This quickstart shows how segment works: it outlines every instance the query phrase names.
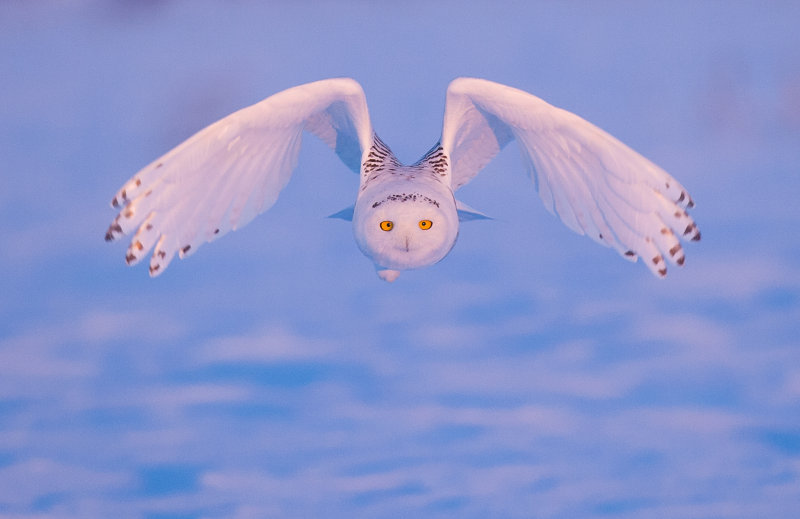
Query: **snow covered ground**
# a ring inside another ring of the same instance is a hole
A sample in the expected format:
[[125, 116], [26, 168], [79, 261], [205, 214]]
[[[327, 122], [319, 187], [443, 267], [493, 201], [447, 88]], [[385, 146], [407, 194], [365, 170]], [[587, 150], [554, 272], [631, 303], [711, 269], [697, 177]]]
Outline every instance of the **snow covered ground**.
[[[800, 510], [800, 82], [800, 8], [796, 2], [410, 2], [397, 7], [367, 2], [2, 2], [0, 7], [0, 517], [456, 517], [791, 518]], [[364, 85], [375, 129], [403, 161], [414, 162], [439, 138], [446, 83], [461, 75], [484, 77], [526, 90], [593, 121], [665, 168], [691, 191], [704, 241], [687, 245], [687, 263], [662, 280], [569, 230], [543, 209], [511, 144], [460, 196], [495, 220], [464, 224], [455, 250], [440, 264], [384, 284], [356, 248], [347, 223], [324, 218], [353, 202], [358, 179], [321, 143], [307, 137], [297, 173], [272, 211], [151, 280], [145, 267], [124, 267], [125, 244], [104, 243], [112, 195], [135, 171], [210, 122], [289, 86], [327, 77], [351, 76]]]

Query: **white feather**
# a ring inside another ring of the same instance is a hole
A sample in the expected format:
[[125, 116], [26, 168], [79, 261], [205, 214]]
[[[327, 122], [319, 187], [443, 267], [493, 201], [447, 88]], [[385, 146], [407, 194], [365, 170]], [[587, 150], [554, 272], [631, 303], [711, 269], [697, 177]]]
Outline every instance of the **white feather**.
[[359, 170], [363, 152], [372, 143], [372, 130], [364, 94], [358, 82], [345, 78], [318, 81], [285, 90], [247, 108], [238, 111], [205, 128], [137, 173], [117, 194], [111, 205], [123, 208], [109, 230], [105, 238], [112, 240], [137, 228], [139, 235], [148, 237], [146, 241], [134, 238], [131, 250], [137, 252], [129, 262], [136, 262], [158, 240], [151, 262], [151, 275], [161, 274], [176, 251], [182, 257], [196, 251], [200, 245], [244, 225], [257, 215], [272, 206], [290, 178], [297, 161], [303, 129], [314, 133], [335, 150], [350, 169]]
[[681, 265], [684, 257], [679, 251], [676, 234], [696, 241], [700, 236], [694, 223], [684, 209], [694, 205], [686, 190], [669, 174], [612, 136], [574, 114], [552, 106], [531, 94], [482, 79], [458, 78], [448, 86], [441, 143], [452, 162], [452, 185], [456, 189], [467, 183], [513, 138], [517, 140], [524, 162], [546, 208], [558, 216], [570, 228], [616, 250], [630, 260], [641, 254], [651, 271], [659, 276], [665, 275], [664, 256]]

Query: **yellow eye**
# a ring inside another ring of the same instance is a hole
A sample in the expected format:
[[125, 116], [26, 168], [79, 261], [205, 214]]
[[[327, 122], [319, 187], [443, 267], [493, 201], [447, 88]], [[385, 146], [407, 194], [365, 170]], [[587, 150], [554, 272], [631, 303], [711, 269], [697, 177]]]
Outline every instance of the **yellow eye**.
[[418, 224], [421, 230], [429, 230], [432, 226], [432, 221], [428, 220], [420, 220]]
[[391, 221], [384, 221], [380, 222], [380, 228], [384, 231], [391, 231], [393, 228], [393, 222]]

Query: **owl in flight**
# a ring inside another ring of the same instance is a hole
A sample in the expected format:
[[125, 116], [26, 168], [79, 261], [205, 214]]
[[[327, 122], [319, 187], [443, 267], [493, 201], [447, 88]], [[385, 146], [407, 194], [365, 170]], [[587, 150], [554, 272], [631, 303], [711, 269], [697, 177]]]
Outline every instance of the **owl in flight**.
[[195, 252], [203, 244], [240, 227], [272, 206], [289, 180], [297, 162], [303, 131], [308, 131], [327, 143], [349, 168], [361, 176], [355, 204], [331, 216], [351, 220], [357, 247], [374, 262], [380, 278], [393, 282], [401, 271], [429, 266], [443, 259], [453, 247], [459, 230], [459, 222], [487, 217], [457, 200], [453, 193], [472, 179], [507, 143], [516, 138], [527, 171], [547, 209], [558, 216], [571, 229], [613, 249], [631, 262], [640, 258], [656, 277], [665, 277], [667, 262], [682, 266], [685, 258], [679, 239], [699, 241], [700, 232], [686, 210], [694, 205], [686, 190], [669, 174], [609, 134], [581, 118], [521, 90], [482, 79], [457, 78], [447, 88], [441, 139], [417, 162], [404, 166], [373, 131], [363, 90], [355, 80], [338, 77], [289, 88], [211, 124], [138, 172], [122, 187], [111, 202], [120, 211], [105, 234], [108, 242], [134, 231], [125, 259], [129, 265], [137, 264], [152, 248], [149, 270], [151, 276], [162, 274], [176, 253], [182, 258]]

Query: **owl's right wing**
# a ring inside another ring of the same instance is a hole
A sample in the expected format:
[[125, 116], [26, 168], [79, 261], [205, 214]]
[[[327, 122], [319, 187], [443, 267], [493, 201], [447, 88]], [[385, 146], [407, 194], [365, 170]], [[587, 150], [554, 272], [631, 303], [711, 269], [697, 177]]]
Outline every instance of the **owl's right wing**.
[[569, 228], [617, 251], [627, 259], [634, 260], [640, 255], [652, 273], [662, 278], [666, 273], [665, 258], [681, 266], [685, 258], [678, 238], [700, 240], [700, 233], [687, 211], [694, 204], [683, 186], [666, 172], [609, 134], [574, 114], [553, 106], [526, 92], [482, 79], [458, 78], [448, 86], [441, 143], [444, 153], [450, 157], [453, 190], [469, 182], [510, 140], [516, 139], [529, 174], [548, 210], [558, 215]]
[[196, 251], [199, 246], [243, 225], [274, 204], [296, 165], [303, 131], [309, 131], [328, 144], [352, 171], [359, 172], [364, 151], [369, 149], [373, 136], [365, 96], [360, 85], [352, 79], [341, 78], [318, 81], [294, 87], [273, 95], [256, 104], [238, 111], [208, 126], [138, 172], [117, 193], [111, 205], [121, 211], [107, 231], [106, 240], [111, 241], [136, 229], [126, 256], [128, 264], [136, 264], [154, 247], [150, 262], [150, 276], [162, 273], [176, 252], [183, 257]]

